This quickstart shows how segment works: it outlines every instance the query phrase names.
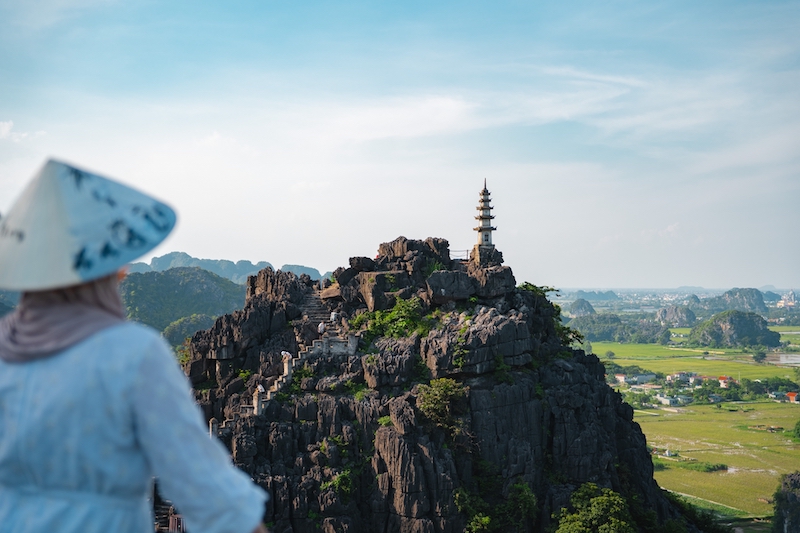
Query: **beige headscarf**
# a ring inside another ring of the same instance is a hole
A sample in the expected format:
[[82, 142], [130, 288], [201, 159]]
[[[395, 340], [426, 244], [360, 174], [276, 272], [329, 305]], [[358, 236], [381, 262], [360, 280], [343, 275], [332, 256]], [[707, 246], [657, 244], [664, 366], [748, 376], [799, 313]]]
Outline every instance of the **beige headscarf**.
[[21, 363], [54, 355], [103, 329], [124, 322], [126, 314], [119, 292], [117, 273], [82, 284], [53, 290], [25, 292], [13, 312], [0, 319], [0, 359], [8, 362]]

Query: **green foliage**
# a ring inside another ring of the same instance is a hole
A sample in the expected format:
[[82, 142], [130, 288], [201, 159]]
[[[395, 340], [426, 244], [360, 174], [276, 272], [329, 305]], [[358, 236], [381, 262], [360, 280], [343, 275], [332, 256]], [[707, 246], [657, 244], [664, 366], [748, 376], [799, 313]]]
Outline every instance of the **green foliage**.
[[595, 483], [585, 483], [572, 494], [570, 502], [573, 510], [563, 509], [558, 517], [558, 527], [555, 533], [636, 533], [636, 529], [626, 501], [622, 496], [610, 489], [598, 487]]
[[427, 264], [424, 270], [424, 274], [425, 278], [429, 277], [432, 273], [436, 271], [445, 270], [445, 265], [437, 260]]
[[[524, 481], [517, 481], [509, 489], [507, 498], [497, 498], [502, 492], [502, 479], [495, 474], [490, 476], [493, 491], [489, 493], [484, 486], [478, 493], [473, 493], [462, 487], [456, 490], [454, 494], [454, 501], [459, 512], [467, 515], [467, 524], [464, 532], [503, 533], [515, 531], [526, 531], [526, 526], [532, 525], [536, 518], [538, 511], [538, 501], [530, 488]], [[492, 500], [491, 505], [486, 499]]]
[[189, 338], [196, 332], [200, 330], [205, 330], [213, 326], [215, 318], [211, 316], [203, 314], [192, 314], [192, 315], [180, 318], [167, 326], [164, 330], [162, 334], [169, 344], [175, 347], [184, 343], [185, 339]]
[[584, 342], [584, 337], [580, 332], [563, 324], [561, 316], [561, 308], [556, 304], [552, 304], [555, 310], [554, 325], [556, 333], [562, 345], [568, 346], [574, 343], [581, 344]]
[[393, 423], [391, 419], [391, 416], [387, 415], [379, 418], [378, 421], [379, 424], [384, 427], [388, 427], [393, 425]]
[[[219, 316], [241, 308], [245, 298], [245, 288], [213, 273], [197, 268], [180, 267], [160, 272], [131, 273], [119, 285], [128, 318], [151, 326], [162, 332], [174, 322], [182, 318], [197, 315]], [[178, 338], [178, 342], [182, 341], [184, 335]]]
[[427, 335], [433, 325], [432, 321], [422, 315], [422, 309], [421, 300], [415, 296], [408, 300], [398, 299], [391, 310], [360, 313], [350, 321], [351, 328], [358, 329], [366, 325], [366, 330], [362, 336], [365, 343], [370, 344], [376, 337], [385, 336], [397, 338], [411, 336], [414, 332], [422, 336]]
[[773, 497], [774, 504], [773, 527], [772, 531], [775, 533], [783, 533], [786, 531], [797, 531], [796, 527], [800, 522], [800, 505], [797, 503], [800, 498], [800, 470], [793, 473], [785, 474], [781, 477], [779, 485]]
[[328, 488], [333, 488], [343, 500], [347, 501], [354, 488], [354, 482], [351, 470], [346, 468], [336, 475], [330, 480], [322, 483], [320, 487], [324, 490]]
[[253, 372], [249, 370], [240, 370], [238, 374], [238, 377], [242, 378], [245, 382], [252, 376]]
[[666, 461], [655, 458], [653, 460], [654, 469], [661, 471], [670, 468], [680, 468], [682, 469], [708, 473], [728, 470], [728, 465], [721, 463], [710, 463], [702, 461]]
[[369, 391], [369, 389], [365, 383], [357, 383], [351, 379], [350, 379], [345, 382], [345, 388], [349, 394], [351, 394], [358, 401], [362, 401], [366, 396]]
[[501, 383], [506, 383], [510, 384], [514, 381], [512, 376], [509, 371], [510, 371], [511, 367], [505, 363], [504, 358], [499, 355], [495, 357], [495, 365], [494, 376], [497, 381]]
[[309, 378], [314, 376], [314, 371], [308, 363], [305, 363], [301, 368], [294, 370], [292, 375], [298, 379], [301, 380], [305, 378]]
[[181, 345], [175, 349], [175, 354], [178, 361], [182, 366], [186, 364], [190, 361], [190, 338], [186, 337]]
[[793, 429], [791, 434], [794, 438], [799, 439], [800, 439], [800, 420], [798, 420]]
[[429, 385], [420, 385], [417, 401], [417, 405], [426, 417], [439, 426], [450, 430], [454, 429], [454, 420], [452, 414], [452, 402], [465, 397], [466, 388], [451, 378], [440, 378], [431, 381]]
[[552, 292], [558, 294], [557, 289], [549, 286], [537, 286], [527, 281], [517, 286], [517, 289], [531, 292], [543, 298], [547, 298], [547, 295]]

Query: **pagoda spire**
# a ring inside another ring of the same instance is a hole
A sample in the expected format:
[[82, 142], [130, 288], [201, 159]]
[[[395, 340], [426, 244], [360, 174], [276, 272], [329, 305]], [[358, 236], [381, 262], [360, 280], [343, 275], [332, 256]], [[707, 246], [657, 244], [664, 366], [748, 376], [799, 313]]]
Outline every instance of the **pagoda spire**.
[[485, 178], [484, 183], [484, 187], [479, 196], [479, 206], [476, 208], [480, 213], [474, 218], [479, 221], [479, 226], [473, 229], [478, 232], [478, 245], [481, 247], [494, 247], [492, 241], [492, 232], [498, 228], [491, 226], [491, 222], [495, 217], [490, 214], [492, 209], [491, 202], [490, 193], [487, 187]]

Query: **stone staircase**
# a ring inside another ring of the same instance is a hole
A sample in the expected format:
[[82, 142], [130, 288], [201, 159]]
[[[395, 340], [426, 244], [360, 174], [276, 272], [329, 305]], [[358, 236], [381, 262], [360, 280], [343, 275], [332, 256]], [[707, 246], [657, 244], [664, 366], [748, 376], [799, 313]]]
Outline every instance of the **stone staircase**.
[[293, 325], [300, 323], [305, 319], [315, 326], [324, 321], [326, 330], [322, 338], [314, 340], [312, 345], [304, 348], [294, 357], [284, 359], [284, 373], [276, 379], [264, 395], [263, 401], [268, 401], [281, 391], [285, 385], [291, 381], [294, 370], [305, 363], [309, 357], [317, 355], [355, 355], [359, 339], [354, 335], [343, 336], [341, 324], [330, 321], [330, 314], [320, 298], [320, 291], [315, 288], [307, 295], [301, 307], [303, 319], [293, 321]]

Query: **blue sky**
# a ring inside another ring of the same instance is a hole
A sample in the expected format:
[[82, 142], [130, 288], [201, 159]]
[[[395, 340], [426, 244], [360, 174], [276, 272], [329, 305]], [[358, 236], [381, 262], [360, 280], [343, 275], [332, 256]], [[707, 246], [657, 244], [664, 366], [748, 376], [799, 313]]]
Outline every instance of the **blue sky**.
[[478, 192], [486, 178], [495, 201], [496, 244], [521, 281], [565, 287], [675, 287], [682, 285], [800, 288], [800, 2], [357, 2], [38, 0], [23, 3], [0, 0], [0, 212], [5, 210], [46, 157], [55, 156], [139, 186], [175, 205], [180, 217], [178, 229], [154, 254], [178, 250], [200, 257], [305, 264], [325, 271], [345, 264], [350, 255], [374, 255], [378, 244], [404, 234], [408, 238], [445, 237], [455, 251], [471, 247]]

